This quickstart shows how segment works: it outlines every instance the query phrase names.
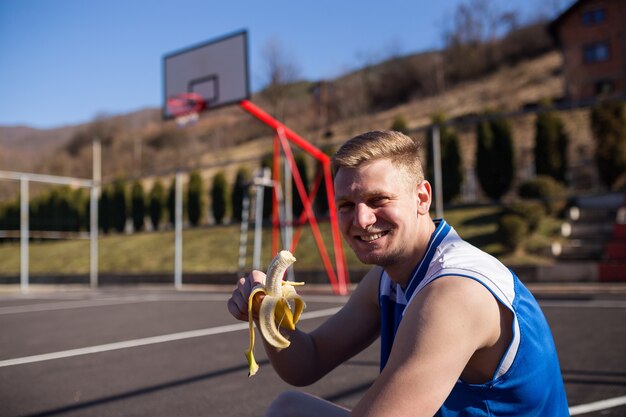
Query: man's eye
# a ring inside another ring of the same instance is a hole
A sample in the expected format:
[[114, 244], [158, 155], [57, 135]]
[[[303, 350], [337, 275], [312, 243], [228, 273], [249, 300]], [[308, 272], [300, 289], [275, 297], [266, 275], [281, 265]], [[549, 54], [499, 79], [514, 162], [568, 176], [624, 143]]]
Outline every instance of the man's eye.
[[338, 210], [343, 213], [348, 212], [353, 206], [353, 204], [349, 203], [340, 203], [338, 206]]
[[376, 197], [370, 200], [370, 204], [373, 206], [380, 206], [385, 204], [388, 200], [388, 198], [384, 197]]

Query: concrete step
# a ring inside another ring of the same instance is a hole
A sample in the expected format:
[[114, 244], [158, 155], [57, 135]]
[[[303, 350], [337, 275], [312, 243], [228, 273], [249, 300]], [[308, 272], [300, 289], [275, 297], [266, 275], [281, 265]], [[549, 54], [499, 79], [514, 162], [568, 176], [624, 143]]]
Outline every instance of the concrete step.
[[584, 208], [577, 206], [572, 206], [566, 210], [566, 218], [571, 222], [613, 222], [616, 216], [617, 210], [613, 208]]
[[602, 262], [598, 264], [598, 280], [602, 282], [626, 282], [626, 262]]
[[605, 246], [605, 258], [609, 260], [622, 260], [626, 263], [626, 242], [620, 241], [609, 241]]
[[622, 206], [617, 210], [615, 218], [616, 223], [621, 224], [626, 224], [626, 205]]
[[604, 251], [605, 241], [603, 240], [597, 240], [593, 241], [577, 239], [572, 239], [564, 241], [553, 242], [551, 246], [551, 251], [553, 256], [561, 260], [601, 260]]
[[569, 261], [567, 262], [559, 262], [549, 265], [521, 265], [513, 266], [512, 269], [523, 282], [571, 282], [597, 282], [597, 263], [586, 261]]
[[609, 239], [613, 233], [613, 221], [599, 223], [597, 222], [564, 222], [561, 226], [561, 235], [566, 238], [571, 239]]
[[612, 235], [613, 239], [626, 241], [626, 223], [615, 223], [613, 226], [613, 233]]
[[608, 209], [610, 208], [616, 210], [620, 207], [626, 204], [626, 194], [623, 192], [609, 192], [611, 193], [606, 193], [583, 196], [579, 196], [572, 200], [572, 205], [582, 208], [595, 208]]

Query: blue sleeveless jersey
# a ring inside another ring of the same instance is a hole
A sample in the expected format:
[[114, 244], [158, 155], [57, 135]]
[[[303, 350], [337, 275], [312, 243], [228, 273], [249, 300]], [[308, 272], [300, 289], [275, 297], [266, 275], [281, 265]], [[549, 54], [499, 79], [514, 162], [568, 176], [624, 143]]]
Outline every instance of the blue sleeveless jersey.
[[441, 417], [456, 416], [546, 416], [553, 417], [570, 416], [559, 364], [551, 332], [538, 304], [532, 295], [516, 276], [496, 259], [462, 240], [444, 220], [438, 220], [436, 229], [431, 238], [425, 256], [412, 272], [412, 276], [405, 289], [395, 283], [383, 271], [380, 281], [379, 299], [381, 310], [381, 372], [385, 365], [391, 352], [395, 335], [407, 306], [427, 284], [442, 276], [459, 276], [478, 281], [488, 289], [499, 302], [513, 312], [513, 335], [509, 346], [491, 380], [483, 384], [470, 384], [459, 380], [436, 415]]

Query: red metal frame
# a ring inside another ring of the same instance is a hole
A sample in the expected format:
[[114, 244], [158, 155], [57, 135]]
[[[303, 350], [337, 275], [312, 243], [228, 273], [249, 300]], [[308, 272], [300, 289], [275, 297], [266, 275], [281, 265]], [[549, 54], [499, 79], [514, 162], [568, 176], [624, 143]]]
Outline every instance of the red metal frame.
[[272, 195], [272, 254], [273, 256], [279, 252], [279, 237], [280, 219], [279, 206], [280, 200], [279, 196], [281, 180], [280, 165], [280, 147], [277, 140], [274, 138], [273, 155], [273, 169], [272, 176], [274, 185]]
[[[349, 281], [347, 273], [347, 267], [340, 236], [334, 198], [334, 191], [329, 156], [248, 100], [244, 100], [239, 103], [243, 109], [273, 129], [276, 133], [273, 150], [274, 159], [273, 178], [275, 183], [273, 195], [272, 221], [273, 227], [272, 250], [275, 255], [278, 251], [278, 229], [280, 225], [278, 210], [278, 187], [280, 183], [280, 148], [282, 147], [291, 170], [296, 187], [304, 206], [304, 211], [300, 219], [300, 225], [308, 220], [324, 265], [334, 292], [343, 295], [347, 294]], [[322, 163], [327, 194], [336, 271], [333, 267], [320, 232], [315, 215], [312, 208], [312, 202], [318, 189], [318, 178], [310, 196], [306, 191], [288, 141], [294, 144], [315, 158]], [[298, 232], [291, 243], [291, 251], [295, 250], [299, 236]]]

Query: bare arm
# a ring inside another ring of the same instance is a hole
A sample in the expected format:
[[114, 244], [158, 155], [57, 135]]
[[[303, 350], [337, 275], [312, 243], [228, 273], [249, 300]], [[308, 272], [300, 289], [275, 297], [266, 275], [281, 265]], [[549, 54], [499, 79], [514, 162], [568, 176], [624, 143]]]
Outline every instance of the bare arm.
[[[309, 333], [297, 329], [293, 332], [280, 329], [292, 343], [289, 347], [280, 351], [264, 342], [265, 349], [273, 366], [282, 379], [293, 385], [301, 386], [313, 383], [339, 365], [362, 350], [374, 341], [379, 333], [378, 285], [380, 273], [380, 268], [373, 268], [362, 280], [344, 307], [336, 314], [324, 322], [320, 327]], [[265, 275], [259, 271], [254, 271], [249, 277], [241, 279], [228, 304], [229, 311], [237, 319], [247, 321], [247, 299], [255, 282], [263, 282]], [[258, 306], [253, 306], [254, 311], [258, 314]]]
[[383, 372], [350, 415], [359, 416], [433, 416], [441, 406], [477, 350], [494, 344], [499, 334], [499, 307], [493, 296], [479, 283], [461, 277], [444, 277], [436, 280], [419, 293], [408, 308], [396, 336], [389, 360]]

